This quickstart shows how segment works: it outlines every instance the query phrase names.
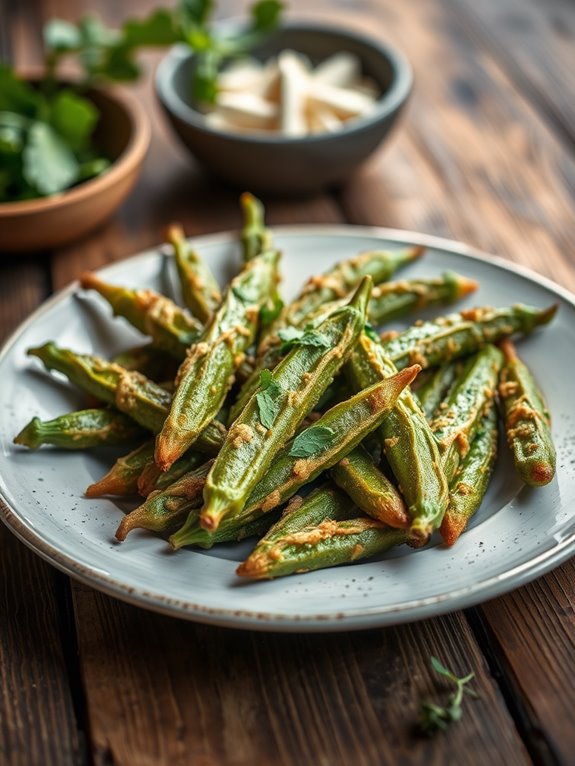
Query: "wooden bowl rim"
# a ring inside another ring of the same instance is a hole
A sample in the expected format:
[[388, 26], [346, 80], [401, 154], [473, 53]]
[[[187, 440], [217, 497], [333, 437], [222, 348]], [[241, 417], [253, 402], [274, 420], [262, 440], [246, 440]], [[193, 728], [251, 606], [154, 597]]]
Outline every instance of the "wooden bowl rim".
[[[137, 167], [142, 161], [150, 144], [151, 126], [143, 108], [135, 97], [114, 87], [106, 88], [93, 86], [90, 90], [96, 91], [106, 99], [116, 104], [130, 119], [131, 133], [126, 147], [108, 169], [101, 175], [83, 182], [77, 186], [56, 195], [29, 200], [0, 203], [0, 219], [18, 217], [48, 211], [84, 200], [100, 193], [113, 186]], [[37, 79], [42, 73], [42, 69], [31, 69], [20, 73], [28, 80]], [[60, 84], [69, 84], [74, 82], [73, 78], [59, 78]]]

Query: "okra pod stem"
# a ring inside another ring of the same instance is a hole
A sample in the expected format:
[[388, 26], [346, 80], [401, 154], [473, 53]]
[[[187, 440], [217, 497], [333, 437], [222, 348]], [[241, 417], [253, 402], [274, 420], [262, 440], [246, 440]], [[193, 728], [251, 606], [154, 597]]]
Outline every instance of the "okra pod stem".
[[186, 239], [182, 228], [177, 224], [172, 224], [167, 231], [167, 239], [174, 249], [175, 259], [185, 305], [201, 323], [207, 323], [219, 306], [222, 298], [219, 286], [207, 264], [194, 250]]
[[240, 197], [240, 204], [244, 220], [241, 235], [244, 262], [248, 262], [257, 256], [273, 247], [273, 239], [271, 231], [265, 227], [265, 210], [262, 202], [249, 192], [244, 192]]
[[505, 425], [507, 440], [513, 455], [515, 467], [523, 481], [530, 486], [542, 486], [549, 483], [555, 475], [556, 463], [556, 454], [551, 433], [551, 418], [541, 391], [527, 366], [520, 360], [512, 343], [507, 342], [500, 344], [505, 358], [499, 388], [499, 392], [505, 416]]
[[373, 518], [395, 528], [409, 528], [410, 521], [404, 499], [393, 484], [374, 463], [371, 457], [361, 445], [352, 451], [332, 468], [331, 475], [336, 484], [350, 496], [361, 511]]
[[135, 440], [143, 434], [142, 429], [130, 418], [114, 410], [98, 408], [78, 411], [63, 415], [51, 420], [43, 421], [37, 417], [33, 418], [14, 439], [13, 443], [35, 449], [43, 445], [51, 445], [62, 449], [77, 450], [93, 448], [109, 445], [122, 445]]

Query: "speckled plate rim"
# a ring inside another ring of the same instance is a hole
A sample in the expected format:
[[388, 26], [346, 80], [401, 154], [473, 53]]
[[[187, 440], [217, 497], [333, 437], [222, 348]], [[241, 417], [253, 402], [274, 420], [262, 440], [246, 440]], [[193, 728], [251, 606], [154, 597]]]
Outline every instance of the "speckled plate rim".
[[[82, 583], [134, 605], [168, 615], [219, 626], [265, 631], [288, 632], [325, 632], [366, 629], [426, 619], [471, 606], [496, 597], [530, 582], [558, 566], [575, 554], [575, 533], [568, 535], [555, 546], [523, 563], [497, 575], [431, 598], [410, 600], [401, 604], [297, 616], [278, 613], [218, 608], [214, 609], [188, 601], [171, 599], [164, 594], [129, 586], [94, 568], [82, 564], [45, 541], [33, 527], [21, 519], [4, 481], [0, 475], [0, 516], [9, 529], [26, 545], [49, 563]], [[374, 237], [393, 242], [403, 243], [407, 242], [454, 253], [472, 260], [487, 261], [504, 271], [526, 278], [561, 298], [575, 309], [575, 295], [548, 279], [526, 268], [458, 242], [434, 236], [403, 230], [365, 226], [312, 224], [274, 227], [274, 233], [281, 236], [300, 235], [351, 237]], [[78, 282], [74, 282], [46, 301], [8, 337], [0, 352], [0, 365], [23, 333], [56, 305], [78, 288]], [[228, 231], [191, 238], [197, 248], [215, 244], [226, 244], [237, 237], [237, 233]], [[101, 273], [112, 275], [117, 268], [125, 267], [125, 260], [99, 269]], [[159, 246], [131, 257], [132, 261], [162, 252]]]

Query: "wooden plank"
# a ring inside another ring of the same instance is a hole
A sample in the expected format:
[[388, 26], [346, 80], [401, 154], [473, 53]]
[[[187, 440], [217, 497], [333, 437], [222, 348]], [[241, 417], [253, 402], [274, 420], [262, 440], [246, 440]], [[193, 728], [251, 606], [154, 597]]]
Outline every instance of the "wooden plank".
[[563, 285], [575, 287], [575, 276], [567, 255], [573, 251], [572, 231], [575, 190], [575, 162], [534, 107], [516, 90], [513, 82], [450, 6], [440, 1], [415, 0], [410, 3], [364, 3], [365, 15], [355, 14], [354, 24], [393, 41], [411, 57], [415, 73], [415, 92], [402, 128], [395, 136], [392, 146], [380, 153], [342, 193], [342, 202], [350, 221], [410, 228], [458, 238], [482, 249], [508, 257], [554, 279]]
[[575, 559], [527, 587], [484, 605], [481, 609], [502, 672], [513, 696], [519, 703], [518, 713], [523, 720], [529, 737], [547, 760], [567, 764], [572, 763], [575, 746], [575, 728], [572, 717], [575, 706], [575, 689], [570, 681], [575, 675]]
[[[412, 626], [360, 634], [316, 635], [274, 635], [232, 631], [191, 624], [152, 614], [118, 602], [82, 586], [74, 588], [82, 665], [87, 692], [95, 765], [130, 766], [134, 763], [221, 765], [276, 764], [357, 764], [361, 766], [446, 763], [450, 753], [451, 762], [524, 764], [529, 761], [463, 618], [457, 615]], [[466, 702], [464, 718], [448, 734], [431, 740], [418, 736], [413, 727], [421, 699], [441, 699], [446, 689], [429, 668], [428, 658], [433, 652], [459, 672], [476, 671], [479, 700]], [[469, 755], [469, 742], [475, 742], [474, 756]]]
[[573, 65], [575, 58], [575, 16], [571, 3], [561, 0], [489, 0], [477, 3], [472, 0], [451, 0], [455, 9], [469, 14], [470, 25], [501, 62], [519, 88], [525, 91], [556, 130], [564, 136], [567, 142], [575, 141], [575, 69]]
[[[0, 762], [14, 766], [62, 766], [81, 763], [79, 742], [60, 634], [60, 616], [58, 603], [64, 596], [56, 583], [54, 570], [23, 546], [4, 525], [0, 523], [0, 613], [1, 617], [0, 648]], [[10, 266], [4, 262], [0, 268], [0, 343], [35, 308], [45, 295], [47, 284], [43, 267], [32, 259], [12, 256]]]

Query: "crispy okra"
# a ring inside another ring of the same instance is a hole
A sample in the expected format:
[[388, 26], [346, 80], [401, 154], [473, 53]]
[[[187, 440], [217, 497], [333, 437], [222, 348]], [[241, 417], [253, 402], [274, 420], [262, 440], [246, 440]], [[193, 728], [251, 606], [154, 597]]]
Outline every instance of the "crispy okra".
[[86, 497], [100, 497], [105, 495], [126, 496], [136, 494], [138, 478], [150, 459], [153, 459], [154, 440], [150, 439], [126, 455], [117, 459], [109, 471], [98, 481], [89, 486], [85, 491]]
[[554, 478], [556, 466], [556, 454], [551, 433], [551, 417], [542, 393], [526, 364], [519, 358], [512, 343], [507, 342], [500, 344], [505, 358], [499, 386], [499, 392], [505, 416], [505, 428], [508, 443], [513, 455], [515, 467], [523, 481], [530, 486], [538, 487], [548, 484]]
[[520, 304], [516, 304], [510, 307], [501, 308], [483, 307], [466, 310], [426, 322], [419, 322], [383, 344], [386, 356], [400, 369], [409, 364], [418, 363], [424, 369], [472, 353], [488, 343], [492, 343], [517, 333], [528, 334], [538, 327], [550, 322], [557, 310], [557, 305], [542, 309]]
[[372, 285], [371, 278], [365, 277], [350, 302], [330, 315], [317, 329], [312, 342], [296, 345], [272, 372], [262, 375], [260, 390], [255, 393], [231, 428], [209, 476], [204, 492], [205, 505], [201, 517], [205, 527], [214, 531], [225, 514], [240, 512], [250, 493], [282, 447], [293, 435], [307, 414], [312, 410], [347, 358], [364, 325], [367, 307]]
[[[27, 353], [40, 359], [48, 370], [55, 370], [65, 375], [73, 383], [83, 390], [104, 402], [115, 406], [144, 428], [156, 434], [161, 428], [169, 410], [172, 397], [165, 389], [149, 380], [139, 373], [130, 372], [117, 365], [92, 355], [78, 354], [70, 350], [60, 348], [51, 341], [42, 346], [29, 349]], [[196, 442], [195, 449], [210, 454], [216, 454], [224, 440], [226, 429], [220, 422], [213, 421], [204, 430]]]
[[421, 386], [417, 390], [417, 398], [428, 420], [431, 421], [446, 398], [451, 387], [461, 371], [461, 361], [451, 361], [445, 363], [434, 369], [429, 370], [429, 376]]
[[359, 509], [368, 515], [394, 528], [408, 528], [410, 521], [404, 499], [398, 490], [383, 472], [379, 469], [363, 446], [359, 445], [332, 468], [331, 475], [334, 482], [352, 498]]
[[156, 465], [152, 455], [142, 470], [137, 481], [137, 489], [140, 495], [147, 497], [151, 492], [168, 488], [172, 484], [186, 474], [206, 462], [206, 455], [192, 449], [188, 451], [175, 462], [168, 471], [162, 472]]
[[155, 382], [170, 380], [174, 378], [177, 372], [178, 365], [176, 360], [170, 355], [160, 349], [156, 348], [152, 343], [148, 343], [127, 349], [114, 356], [111, 361], [125, 369], [132, 372], [139, 372]]
[[351, 562], [389, 549], [406, 541], [406, 531], [391, 529], [377, 520], [366, 517], [357, 517], [358, 510], [344, 493], [329, 487], [322, 487], [309, 495], [306, 499], [296, 498], [280, 518], [257, 545], [248, 558], [237, 568], [237, 574], [252, 579], [267, 579], [329, 567]]
[[219, 286], [207, 264], [192, 247], [185, 237], [183, 230], [179, 225], [173, 224], [168, 229], [166, 234], [168, 242], [172, 245], [175, 255], [175, 259], [185, 305], [200, 322], [207, 323], [220, 304], [222, 297]]
[[[379, 432], [386, 457], [407, 505], [411, 520], [410, 535], [414, 544], [421, 544], [427, 541], [431, 533], [441, 523], [448, 501], [448, 488], [446, 479], [440, 464], [439, 448], [423, 412], [410, 389], [406, 388], [381, 426]], [[357, 343], [346, 368], [346, 373], [354, 390], [359, 390], [396, 373], [396, 368], [386, 356], [380, 343], [364, 332]]]
[[440, 449], [442, 466], [448, 482], [452, 481], [460, 463], [467, 453], [486, 409], [490, 404], [496, 392], [499, 373], [502, 366], [503, 356], [500, 350], [495, 346], [488, 344], [465, 362], [463, 369], [450, 391], [445, 403], [445, 408], [440, 408], [437, 415], [430, 425]]
[[471, 443], [469, 450], [461, 462], [450, 484], [450, 502], [440, 528], [441, 535], [445, 543], [450, 546], [454, 544], [465, 529], [470, 519], [480, 506], [488, 486], [493, 470], [497, 453], [498, 432], [496, 408], [493, 401], [481, 419], [476, 433]]
[[265, 211], [262, 202], [249, 192], [245, 192], [240, 197], [240, 204], [244, 220], [241, 232], [241, 238], [244, 262], [248, 262], [263, 252], [272, 249], [273, 245], [273, 239], [271, 231], [265, 225]]
[[114, 313], [127, 319], [133, 326], [152, 339], [153, 343], [177, 359], [184, 359], [187, 348], [198, 339], [203, 329], [200, 322], [168, 298], [150, 289], [133, 289], [109, 284], [93, 273], [86, 273], [80, 277], [80, 285], [86, 289], [93, 289], [108, 301]]
[[132, 419], [117, 411], [105, 408], [96, 408], [77, 411], [62, 415], [54, 419], [43, 421], [35, 416], [12, 441], [16, 444], [35, 449], [43, 445], [51, 445], [62, 449], [77, 450], [93, 448], [109, 445], [120, 445], [129, 443], [140, 437], [145, 432]]
[[222, 303], [196, 344], [192, 346], [186, 359], [180, 367], [176, 381], [177, 386], [171, 404], [169, 413], [157, 437], [155, 459], [158, 466], [165, 472], [193, 444], [219, 411], [234, 380], [234, 373], [254, 339], [257, 331], [258, 317], [261, 306], [275, 285], [279, 255], [278, 251], [267, 251], [249, 261], [239, 275], [232, 280], [225, 293]]

